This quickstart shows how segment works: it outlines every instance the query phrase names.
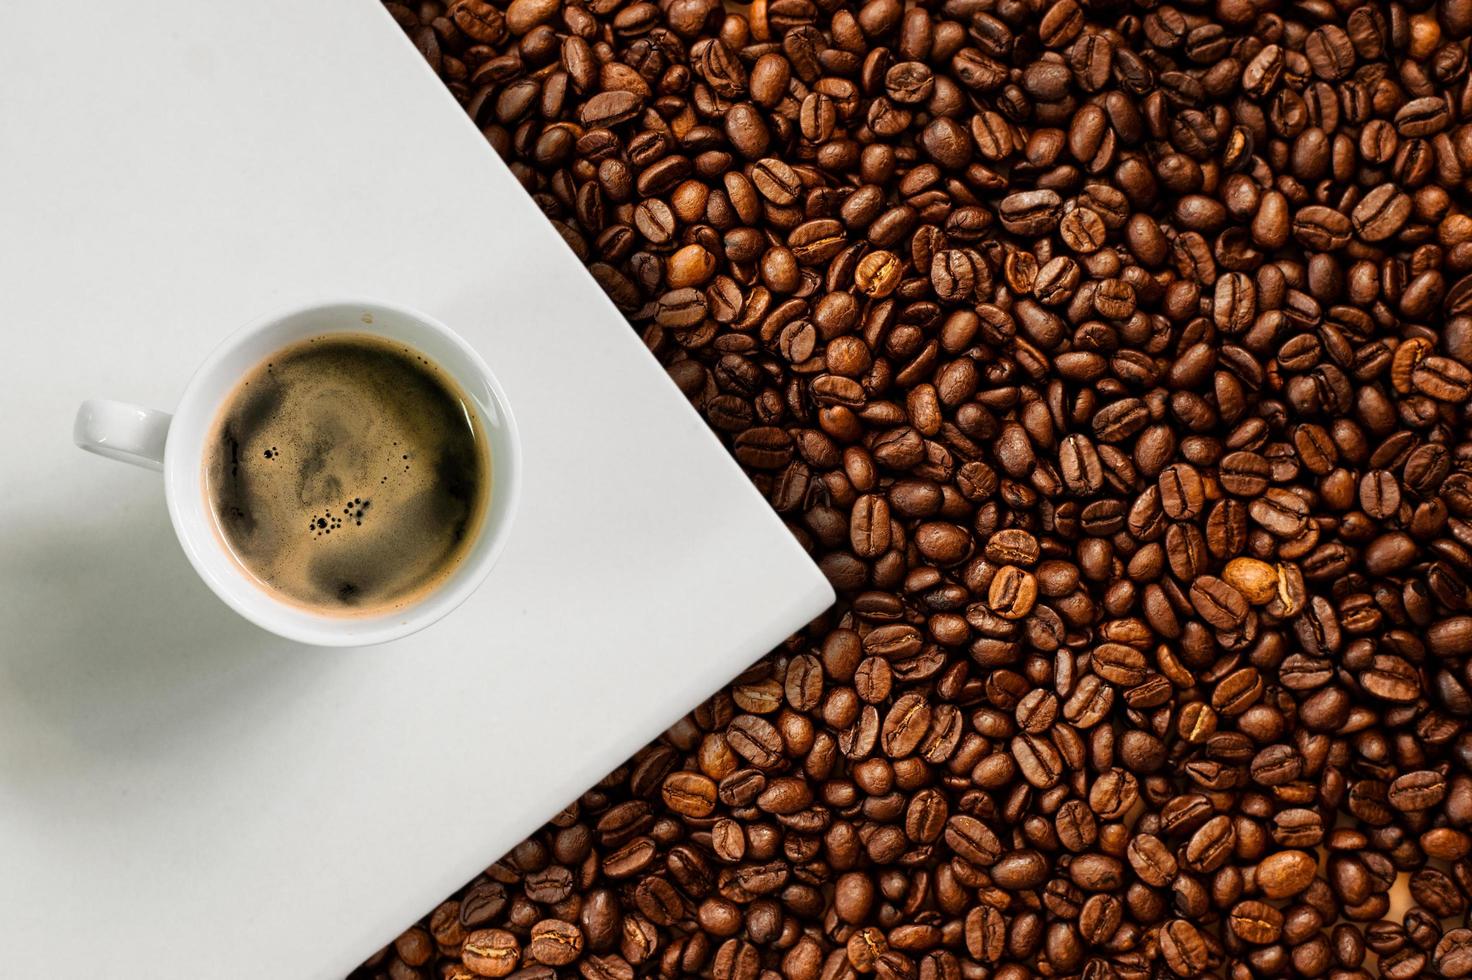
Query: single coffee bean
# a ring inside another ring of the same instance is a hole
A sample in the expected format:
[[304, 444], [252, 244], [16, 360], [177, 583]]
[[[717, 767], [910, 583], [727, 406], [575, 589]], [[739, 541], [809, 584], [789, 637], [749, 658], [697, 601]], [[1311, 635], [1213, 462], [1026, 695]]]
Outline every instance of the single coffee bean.
[[1031, 849], [1023, 849], [1004, 854], [991, 868], [991, 876], [996, 886], [1006, 891], [1018, 891], [1036, 887], [1041, 884], [1047, 875], [1048, 863], [1042, 853]]
[[1190, 600], [1197, 613], [1210, 624], [1219, 629], [1235, 629], [1240, 627], [1248, 612], [1248, 604], [1242, 593], [1227, 582], [1209, 575], [1201, 575], [1191, 584]]
[[882, 744], [887, 755], [898, 759], [912, 753], [928, 730], [933, 716], [931, 706], [920, 694], [911, 693], [898, 698], [884, 719], [881, 735]]
[[1199, 514], [1205, 502], [1204, 487], [1201, 477], [1197, 470], [1188, 463], [1168, 465], [1160, 474], [1159, 481], [1161, 505], [1167, 516], [1176, 521], [1190, 520]]
[[893, 292], [898, 286], [903, 273], [903, 267], [898, 257], [889, 252], [880, 250], [870, 253], [860, 260], [854, 274], [855, 284], [864, 295], [873, 298], [883, 298]]
[[1357, 235], [1367, 241], [1381, 241], [1394, 235], [1411, 216], [1412, 200], [1391, 182], [1378, 186], [1370, 191], [1353, 210], [1351, 218]]
[[1183, 852], [1183, 864], [1187, 869], [1197, 873], [1213, 872], [1225, 863], [1236, 843], [1236, 834], [1229, 818], [1224, 815], [1216, 815], [1200, 826], [1189, 839]]
[[1062, 201], [1055, 191], [1040, 190], [1014, 193], [1003, 199], [1000, 206], [999, 215], [1004, 229], [1014, 234], [1034, 236], [1046, 233], [1056, 227], [1062, 215]]
[[1212, 694], [1212, 707], [1221, 714], [1233, 716], [1243, 713], [1261, 697], [1263, 686], [1260, 676], [1254, 667], [1243, 667], [1229, 674], [1218, 683]]
[[1244, 497], [1257, 497], [1267, 489], [1271, 473], [1271, 467], [1267, 460], [1255, 452], [1247, 451], [1238, 451], [1229, 454], [1221, 460], [1219, 474], [1223, 489], [1234, 495]]
[[953, 564], [965, 558], [969, 544], [969, 537], [964, 530], [955, 525], [943, 522], [928, 522], [916, 528], [914, 540], [921, 553], [931, 560], [946, 565]]
[[764, 158], [756, 163], [751, 170], [751, 181], [759, 193], [769, 201], [777, 205], [785, 205], [793, 203], [797, 198], [802, 186], [797, 173], [783, 161], [773, 158]]
[[1455, 616], [1435, 623], [1428, 629], [1426, 638], [1430, 650], [1439, 656], [1461, 656], [1472, 652], [1472, 616]]
[[976, 960], [983, 963], [995, 964], [1002, 959], [1006, 951], [1007, 924], [1003, 913], [991, 905], [975, 905], [966, 915], [963, 935], [967, 952]]
[[1284, 915], [1277, 907], [1264, 902], [1250, 899], [1239, 902], [1231, 908], [1229, 919], [1229, 927], [1234, 935], [1243, 941], [1255, 945], [1266, 945], [1277, 941], [1282, 934]]
[[999, 569], [992, 581], [988, 596], [988, 604], [997, 615], [1010, 620], [1020, 619], [1031, 611], [1037, 599], [1038, 591], [1036, 578], [1030, 573], [1011, 564]]
[[1131, 687], [1144, 681], [1148, 674], [1148, 665], [1144, 654], [1132, 647], [1117, 643], [1105, 643], [1095, 647], [1090, 656], [1093, 672], [1105, 680], [1121, 686]]
[[987, 867], [996, 863], [1003, 851], [999, 838], [993, 831], [977, 818], [963, 814], [955, 814], [947, 820], [943, 836], [945, 843], [965, 860], [982, 867]]
[[1432, 955], [1433, 963], [1439, 975], [1448, 978], [1458, 978], [1472, 975], [1472, 930], [1465, 928], [1457, 928], [1446, 931], [1437, 943]]
[[1175, 879], [1178, 873], [1178, 866], [1176, 858], [1160, 839], [1154, 835], [1142, 833], [1133, 837], [1127, 848], [1127, 857], [1132, 868], [1142, 881], [1153, 887], [1165, 887]]
[[1051, 742], [1028, 734], [1024, 734], [1012, 740], [1010, 749], [1019, 771], [1027, 782], [1040, 789], [1048, 789], [1057, 784], [1064, 770], [1064, 759]]
[[1424, 770], [1402, 774], [1394, 779], [1387, 790], [1387, 802], [1396, 809], [1404, 812], [1423, 811], [1435, 806], [1446, 796], [1447, 786], [1444, 775], [1434, 771]]
[[460, 952], [461, 960], [474, 975], [486, 977], [506, 977], [516, 969], [521, 953], [520, 943], [514, 934], [502, 929], [475, 930], [465, 936]]
[[643, 99], [638, 93], [624, 90], [611, 90], [599, 93], [585, 103], [580, 115], [582, 124], [586, 127], [612, 127], [632, 119], [642, 109]]
[[1428, 355], [1418, 361], [1411, 371], [1411, 383], [1415, 390], [1436, 400], [1458, 403], [1465, 402], [1472, 391], [1472, 371], [1457, 361], [1437, 355]]
[[676, 772], [667, 777], [662, 788], [662, 795], [666, 805], [683, 816], [700, 817], [708, 816], [714, 810], [717, 797], [717, 789], [714, 781], [700, 773]]
[[1322, 251], [1331, 251], [1341, 248], [1348, 243], [1353, 227], [1349, 218], [1340, 212], [1322, 205], [1311, 205], [1298, 211], [1292, 222], [1292, 235], [1305, 247]]
[[1107, 230], [1099, 215], [1087, 207], [1077, 207], [1063, 215], [1058, 226], [1059, 236], [1067, 247], [1080, 254], [1088, 254], [1096, 251], [1105, 243]]
[[1283, 899], [1301, 893], [1315, 877], [1316, 865], [1313, 855], [1301, 850], [1284, 850], [1269, 855], [1258, 862], [1256, 878], [1257, 884], [1264, 895], [1272, 899]]
[[1308, 518], [1308, 506], [1302, 498], [1289, 491], [1274, 487], [1266, 490], [1262, 496], [1252, 501], [1248, 507], [1248, 515], [1265, 530], [1279, 538], [1293, 538], [1303, 531]]
[[1187, 977], [1199, 975], [1208, 965], [1210, 953], [1205, 941], [1194, 924], [1184, 919], [1173, 919], [1160, 930], [1160, 949], [1167, 966], [1178, 976]]
[[1246, 602], [1252, 605], [1263, 605], [1270, 601], [1278, 594], [1278, 570], [1266, 562], [1251, 557], [1237, 557], [1228, 562], [1222, 572], [1222, 580], [1238, 592]]

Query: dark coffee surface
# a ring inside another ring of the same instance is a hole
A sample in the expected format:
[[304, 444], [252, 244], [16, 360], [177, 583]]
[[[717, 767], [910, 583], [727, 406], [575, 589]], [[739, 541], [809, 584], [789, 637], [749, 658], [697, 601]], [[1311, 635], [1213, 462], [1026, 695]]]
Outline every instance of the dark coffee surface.
[[334, 334], [306, 340], [276, 353], [246, 376], [229, 397], [212, 433], [206, 465], [206, 492], [219, 529], [238, 561], [262, 583], [295, 602], [329, 614], [369, 614], [412, 603], [451, 574], [476, 535], [489, 495], [490, 467], [478, 421], [453, 381], [419, 353], [367, 334]]

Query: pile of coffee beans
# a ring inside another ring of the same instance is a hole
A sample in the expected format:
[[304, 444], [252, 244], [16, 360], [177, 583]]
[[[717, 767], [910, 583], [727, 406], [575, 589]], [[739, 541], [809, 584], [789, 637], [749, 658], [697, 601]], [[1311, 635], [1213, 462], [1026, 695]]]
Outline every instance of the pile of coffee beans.
[[1356, 0], [763, 0], [725, 8], [716, 0], [430, 0], [386, 5], [499, 154], [840, 591], [839, 604], [619, 768], [359, 969], [360, 978], [846, 978], [1472, 977], [1472, 241], [1472, 0], [1361, 3]]

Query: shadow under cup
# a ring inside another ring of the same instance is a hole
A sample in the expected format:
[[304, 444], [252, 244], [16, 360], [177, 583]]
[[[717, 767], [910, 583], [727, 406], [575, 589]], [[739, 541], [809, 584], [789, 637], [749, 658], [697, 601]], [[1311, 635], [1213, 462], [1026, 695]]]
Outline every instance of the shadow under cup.
[[[189, 560], [211, 589], [235, 610], [258, 625], [290, 639], [317, 645], [346, 646], [386, 642], [425, 627], [462, 603], [484, 579], [505, 541], [519, 496], [520, 450], [515, 425], [502, 391], [485, 363], [463, 339], [425, 314], [379, 302], [350, 300], [316, 305], [258, 321], [232, 335], [208, 359], [189, 384], [170, 424], [164, 460], [164, 479], [170, 517]], [[414, 349], [451, 377], [477, 413], [488, 451], [490, 488], [478, 532], [458, 563], [436, 586], [411, 603], [377, 613], [347, 615], [318, 612], [278, 596], [246, 570], [226, 546], [206, 492], [204, 476], [210, 438], [220, 412], [248, 373], [277, 351], [308, 338], [335, 334], [369, 335]]]

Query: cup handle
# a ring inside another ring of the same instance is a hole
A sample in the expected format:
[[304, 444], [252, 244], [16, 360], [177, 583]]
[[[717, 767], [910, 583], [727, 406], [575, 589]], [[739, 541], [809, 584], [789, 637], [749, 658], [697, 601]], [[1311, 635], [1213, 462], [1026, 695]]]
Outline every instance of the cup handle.
[[104, 399], [91, 399], [81, 403], [74, 424], [73, 437], [76, 445], [89, 452], [154, 470], [162, 470], [167, 436], [172, 417], [170, 413], [150, 409], [128, 403]]

